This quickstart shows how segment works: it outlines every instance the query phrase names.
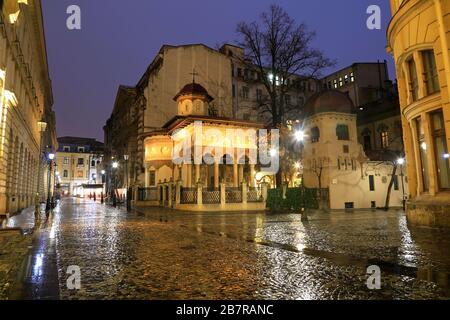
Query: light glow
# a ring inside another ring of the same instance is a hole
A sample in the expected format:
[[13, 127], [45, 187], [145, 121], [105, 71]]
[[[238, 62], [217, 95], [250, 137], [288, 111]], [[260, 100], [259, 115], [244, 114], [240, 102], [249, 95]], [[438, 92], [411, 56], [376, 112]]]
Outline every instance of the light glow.
[[299, 142], [304, 141], [304, 136], [305, 138], [304, 132], [301, 130], [297, 130], [299, 131], [296, 131], [294, 135], [295, 135], [295, 139]]
[[400, 158], [397, 160], [397, 164], [400, 165], [404, 165], [405, 161], [405, 159], [404, 158]]
[[114, 162], [113, 161], [112, 166], [114, 169], [118, 168], [118, 162]]

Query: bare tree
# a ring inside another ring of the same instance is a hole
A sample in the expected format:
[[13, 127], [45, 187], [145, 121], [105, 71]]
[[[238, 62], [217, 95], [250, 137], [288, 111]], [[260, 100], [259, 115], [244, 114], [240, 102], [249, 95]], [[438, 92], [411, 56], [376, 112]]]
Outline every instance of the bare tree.
[[[284, 9], [277, 5], [272, 5], [267, 12], [261, 13], [260, 22], [242, 22], [237, 25], [237, 32], [240, 38], [239, 45], [245, 49], [245, 56], [242, 62], [248, 69], [258, 73], [267, 93], [266, 103], [260, 103], [258, 112], [268, 118], [273, 128], [280, 128], [287, 119], [291, 107], [286, 102], [286, 94], [288, 90], [287, 79], [294, 74], [300, 74], [306, 78], [311, 78], [319, 75], [321, 70], [333, 64], [322, 52], [310, 46], [316, 34], [308, 30], [305, 24], [297, 24]], [[282, 176], [280, 171], [277, 175], [277, 186], [281, 184]]]

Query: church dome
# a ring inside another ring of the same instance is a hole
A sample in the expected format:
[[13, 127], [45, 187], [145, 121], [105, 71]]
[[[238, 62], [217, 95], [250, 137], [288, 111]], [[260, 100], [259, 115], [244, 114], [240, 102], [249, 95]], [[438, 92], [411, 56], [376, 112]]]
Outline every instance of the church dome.
[[354, 113], [354, 105], [352, 101], [347, 94], [336, 90], [328, 90], [326, 91], [317, 93], [310, 97], [305, 104], [304, 110], [304, 114], [308, 117], [319, 113], [332, 112], [343, 113], [347, 113], [351, 114]]
[[183, 96], [190, 95], [204, 96], [208, 102], [212, 101], [213, 99], [208, 93], [206, 89], [202, 86], [201, 85], [194, 82], [184, 86], [181, 90], [174, 98], [175, 101], [177, 101], [179, 97]]

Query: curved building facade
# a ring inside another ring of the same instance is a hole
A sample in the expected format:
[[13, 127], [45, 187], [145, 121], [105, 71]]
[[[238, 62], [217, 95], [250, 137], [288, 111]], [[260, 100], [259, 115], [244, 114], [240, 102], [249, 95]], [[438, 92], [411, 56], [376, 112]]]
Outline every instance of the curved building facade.
[[395, 60], [399, 91], [410, 194], [410, 198], [407, 205], [407, 215], [410, 223], [431, 226], [450, 226], [450, 163], [448, 146], [450, 145], [450, 60], [450, 2], [446, 0], [391, 0], [392, 18], [387, 32], [388, 50], [393, 56]]

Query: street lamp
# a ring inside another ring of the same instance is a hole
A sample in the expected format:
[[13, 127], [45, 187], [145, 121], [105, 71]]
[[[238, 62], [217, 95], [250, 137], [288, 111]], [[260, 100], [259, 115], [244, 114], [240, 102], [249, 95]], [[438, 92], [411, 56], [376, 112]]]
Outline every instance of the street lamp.
[[117, 206], [116, 191], [116, 173], [115, 169], [119, 168], [118, 167], [118, 161], [117, 163], [116, 161], [112, 163], [113, 173], [113, 206], [115, 207]]
[[304, 136], [304, 131], [300, 130], [299, 130], [294, 133], [295, 139], [299, 142], [303, 142], [304, 140], [305, 134]]
[[403, 211], [407, 210], [406, 209], [405, 189], [404, 184], [404, 178], [403, 167], [405, 163], [405, 159], [403, 158], [399, 158], [398, 160], [397, 158], [397, 163], [400, 167], [401, 171], [400, 177], [401, 175], [402, 185], [402, 199]]
[[127, 211], [130, 211], [131, 209], [131, 194], [129, 189], [128, 176], [128, 165], [129, 155], [124, 155], [125, 165], [125, 179], [126, 195], [126, 199]]
[[51, 181], [52, 167], [53, 161], [55, 157], [55, 154], [53, 153], [49, 153], [48, 156], [48, 175], [47, 194], [46, 209], [45, 209], [47, 214], [51, 209], [51, 203], [50, 196], [51, 188], [50, 190], [51, 185]]
[[41, 202], [40, 193], [41, 182], [42, 170], [42, 162], [43, 142], [43, 138], [47, 125], [47, 123], [42, 120], [37, 123], [38, 127], [38, 130], [40, 134], [40, 141], [38, 162], [38, 170], [37, 185], [35, 201], [35, 218], [39, 218], [40, 210], [40, 200]]

